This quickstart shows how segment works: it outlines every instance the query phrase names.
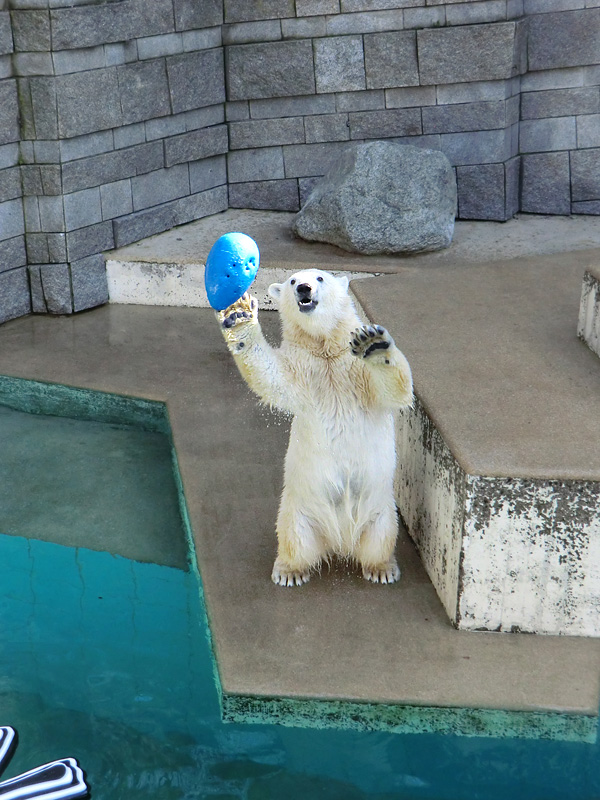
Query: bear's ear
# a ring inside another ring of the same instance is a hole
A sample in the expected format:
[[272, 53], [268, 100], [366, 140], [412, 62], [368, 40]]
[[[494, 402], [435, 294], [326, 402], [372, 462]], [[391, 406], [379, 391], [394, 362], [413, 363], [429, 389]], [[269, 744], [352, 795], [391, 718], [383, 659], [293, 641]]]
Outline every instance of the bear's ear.
[[349, 284], [349, 280], [347, 276], [341, 276], [336, 279], [341, 283], [342, 287], [345, 292], [348, 290]]
[[269, 295], [275, 299], [279, 299], [283, 288], [283, 284], [274, 283], [269, 286], [268, 291]]

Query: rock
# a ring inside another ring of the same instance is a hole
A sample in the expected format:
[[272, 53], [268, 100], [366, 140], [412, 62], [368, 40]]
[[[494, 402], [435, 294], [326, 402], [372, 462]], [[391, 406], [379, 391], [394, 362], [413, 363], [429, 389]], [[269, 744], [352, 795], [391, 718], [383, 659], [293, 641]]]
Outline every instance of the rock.
[[367, 254], [410, 253], [442, 249], [450, 245], [454, 229], [457, 196], [455, 175], [448, 159], [440, 152], [392, 142], [377, 141], [357, 145], [347, 149], [333, 168], [315, 186], [293, 223], [293, 232], [303, 239], [330, 243], [352, 252]]

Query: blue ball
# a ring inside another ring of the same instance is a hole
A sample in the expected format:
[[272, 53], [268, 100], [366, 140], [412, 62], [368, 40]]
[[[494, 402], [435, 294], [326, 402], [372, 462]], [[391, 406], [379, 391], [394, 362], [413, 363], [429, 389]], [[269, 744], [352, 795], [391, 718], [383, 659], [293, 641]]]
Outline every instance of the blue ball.
[[258, 247], [255, 241], [247, 235], [239, 232], [231, 232], [220, 237], [213, 245], [207, 259], [205, 269], [205, 286], [209, 302], [213, 308], [220, 311], [226, 308], [239, 299], [248, 289], [256, 277], [260, 258]]

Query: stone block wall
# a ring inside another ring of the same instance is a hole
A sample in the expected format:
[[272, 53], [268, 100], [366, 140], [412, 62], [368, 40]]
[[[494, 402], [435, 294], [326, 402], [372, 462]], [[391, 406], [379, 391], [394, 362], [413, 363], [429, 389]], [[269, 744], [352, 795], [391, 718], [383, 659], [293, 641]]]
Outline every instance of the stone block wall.
[[[108, 300], [102, 252], [227, 208], [225, 97], [223, 50], [221, 44], [222, 5], [220, 0], [120, 0], [108, 3], [66, 3], [55, 0], [16, 0], [0, 13], [0, 41], [10, 53], [0, 95], [10, 114], [2, 114], [2, 166], [16, 187], [0, 208], [0, 276], [0, 321], [28, 312], [68, 313], [95, 306]], [[12, 302], [2, 302], [3, 285]]]
[[351, 143], [384, 138], [442, 150], [456, 169], [459, 218], [505, 221], [518, 212], [600, 214], [600, 0], [151, 0], [0, 0], [0, 322], [30, 311], [70, 313], [104, 302], [107, 294], [102, 252], [230, 207], [295, 211], [343, 149]]

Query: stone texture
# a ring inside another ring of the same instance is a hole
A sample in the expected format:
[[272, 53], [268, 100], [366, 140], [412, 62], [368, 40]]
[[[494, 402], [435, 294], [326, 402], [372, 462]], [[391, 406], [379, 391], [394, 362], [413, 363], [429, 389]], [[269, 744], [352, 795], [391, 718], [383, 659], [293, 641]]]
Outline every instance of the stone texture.
[[224, 102], [225, 94], [223, 55], [221, 49], [210, 50], [170, 57], [167, 60], [167, 67], [172, 109], [174, 114]]
[[490, 164], [474, 166], [457, 167], [458, 215], [459, 219], [471, 219], [505, 221], [507, 219], [506, 208], [505, 183], [505, 169], [503, 164]]
[[547, 70], [598, 63], [598, 43], [600, 39], [600, 8], [589, 8], [579, 10], [533, 15], [528, 22], [529, 27], [528, 46], [529, 69], [532, 71]]
[[240, 183], [232, 184], [229, 189], [229, 207], [234, 208], [265, 209], [284, 211], [298, 211], [299, 207], [298, 185], [296, 180], [280, 180], [276, 181], [257, 181], [249, 183]]
[[22, 235], [6, 240], [0, 242], [0, 273], [2, 273], [27, 264], [27, 255], [25, 247], [25, 237]]
[[416, 33], [411, 31], [395, 31], [386, 33], [368, 34], [364, 36], [364, 50], [366, 77], [366, 85], [368, 89], [414, 86], [419, 85], [419, 78], [416, 42]]
[[580, 150], [571, 154], [572, 201], [583, 201], [596, 200], [600, 199], [600, 148]]
[[199, 159], [207, 158], [226, 153], [228, 149], [228, 138], [226, 126], [221, 125], [186, 133], [166, 139], [164, 143], [165, 151], [165, 166], [169, 167], [181, 163], [195, 161]]
[[435, 106], [423, 108], [423, 133], [449, 133], [465, 131], [478, 131], [504, 128], [506, 124], [506, 101], [497, 101], [493, 102], [482, 102]]
[[259, 120], [244, 121], [230, 124], [229, 129], [229, 143], [232, 150], [279, 145], [301, 143], [305, 140], [304, 120], [300, 117], [291, 117], [281, 119]]
[[77, 312], [104, 304], [109, 300], [104, 256], [100, 253], [71, 263], [70, 265], [73, 300], [73, 311]]
[[294, 0], [261, 0], [258, 2], [248, 2], [248, 0], [224, 0], [224, 8], [225, 22], [228, 23], [248, 21], [289, 17], [294, 17], [295, 13]]
[[522, 155], [522, 187], [521, 210], [530, 213], [571, 214], [570, 205], [571, 201], [569, 155], [566, 151], [556, 153], [545, 153]]
[[342, 36], [314, 40], [316, 87], [317, 93], [354, 91], [365, 89], [366, 82], [362, 36]]
[[71, 192], [104, 184], [146, 173], [164, 167], [163, 143], [159, 141], [137, 145], [132, 147], [66, 163], [62, 168], [63, 188], [65, 192]]
[[419, 108], [410, 108], [406, 109], [396, 109], [381, 111], [370, 111], [349, 113], [350, 139], [379, 139], [418, 135], [422, 133], [421, 113]]
[[117, 68], [118, 86], [122, 111], [122, 124], [126, 125], [170, 114], [171, 110], [170, 97], [165, 64], [162, 58], [145, 63], [140, 63], [125, 65]]
[[250, 182], [256, 180], [273, 180], [285, 178], [283, 154], [280, 146], [271, 148], [255, 149], [239, 151], [231, 151], [227, 156], [228, 170], [228, 179], [230, 183], [242, 182]]
[[18, 141], [19, 137], [19, 111], [17, 95], [17, 87], [15, 79], [0, 81], [0, 145], [13, 142]]
[[62, 137], [72, 137], [122, 125], [122, 116], [120, 103], [114, 101], [119, 95], [116, 68], [101, 69], [59, 76], [56, 80], [56, 91], [58, 110], [58, 134]]
[[414, 252], [442, 249], [451, 243], [456, 209], [456, 183], [452, 169], [446, 158], [439, 152], [382, 142], [375, 142], [348, 148], [333, 169], [318, 183], [293, 223], [294, 233], [308, 240], [329, 242], [350, 251], [368, 254]]
[[39, 274], [40, 285], [43, 301], [43, 308], [39, 299], [34, 307], [34, 311], [42, 311], [55, 314], [70, 314], [73, 310], [72, 294], [69, 267], [67, 263], [57, 263], [31, 268], [31, 272]]
[[522, 120], [520, 124], [520, 149], [522, 153], [566, 150], [575, 149], [577, 145], [576, 136], [576, 117], [554, 117], [549, 119], [531, 120]]
[[287, 41], [260, 44], [231, 46], [226, 49], [226, 69], [228, 85], [228, 99], [233, 101], [315, 94], [315, 84], [312, 45], [310, 41]]
[[205, 28], [211, 26], [219, 26], [223, 21], [223, 0], [174, 0], [174, 4], [175, 26], [176, 30], [185, 30]]
[[12, 269], [8, 271], [0, 273], [0, 323], [22, 316], [31, 312], [31, 301], [26, 267], [16, 269]]
[[417, 32], [420, 75], [421, 84], [440, 84], [507, 79], [525, 70], [520, 53], [521, 45], [521, 33], [517, 23], [511, 22], [421, 30]]
[[23, 52], [42, 51], [50, 51], [51, 47], [50, 19], [48, 10], [16, 10], [11, 13], [12, 31], [15, 50]]
[[521, 119], [538, 119], [552, 117], [560, 117], [589, 114], [594, 114], [600, 112], [600, 92], [598, 87], [578, 87], [572, 88], [532, 92], [524, 92], [521, 97]]

